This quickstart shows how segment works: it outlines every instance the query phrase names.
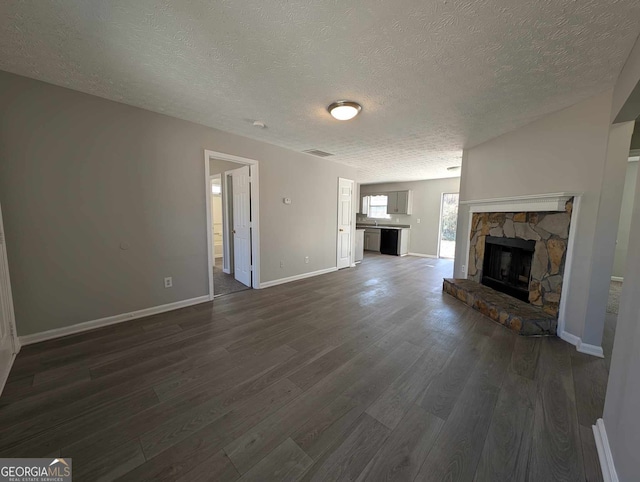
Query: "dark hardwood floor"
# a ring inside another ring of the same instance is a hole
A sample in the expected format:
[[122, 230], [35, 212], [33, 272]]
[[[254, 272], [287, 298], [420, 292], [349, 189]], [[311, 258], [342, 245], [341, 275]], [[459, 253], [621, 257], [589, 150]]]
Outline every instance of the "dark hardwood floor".
[[[359, 267], [262, 290], [234, 293], [205, 304], [26, 347], [20, 352], [0, 402], [0, 457], [73, 457], [74, 480], [332, 480], [526, 481], [601, 481], [591, 426], [602, 413], [609, 361], [583, 355], [558, 338], [520, 338], [440, 291], [443, 277], [451, 275], [452, 261], [368, 254]], [[615, 318], [609, 318], [607, 339], [609, 344]]]

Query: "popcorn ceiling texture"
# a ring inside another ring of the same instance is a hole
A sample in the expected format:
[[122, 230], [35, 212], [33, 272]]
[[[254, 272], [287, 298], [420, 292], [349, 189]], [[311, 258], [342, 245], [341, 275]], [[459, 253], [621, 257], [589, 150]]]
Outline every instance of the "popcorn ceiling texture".
[[[454, 0], [340, 1], [302, 0], [283, 2], [257, 0], [131, 1], [70, 0], [65, 1], [7, 0], [0, 3], [0, 69], [298, 150], [317, 149], [336, 154], [329, 159], [358, 167], [361, 182], [390, 181], [453, 177], [446, 168], [460, 163], [461, 150], [519, 127], [544, 114], [570, 105], [612, 87], [640, 31], [640, 3], [636, 0]], [[326, 114], [325, 106], [338, 99], [353, 99], [363, 104], [363, 113], [351, 122], [339, 123]], [[263, 130], [251, 126], [256, 118], [268, 124]]]

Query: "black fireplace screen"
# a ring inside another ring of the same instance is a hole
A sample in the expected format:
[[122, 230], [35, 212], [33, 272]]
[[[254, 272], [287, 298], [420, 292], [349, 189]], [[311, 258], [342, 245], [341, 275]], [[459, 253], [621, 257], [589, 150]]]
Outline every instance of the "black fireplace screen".
[[485, 249], [483, 265], [482, 284], [510, 295], [523, 301], [528, 302], [530, 276], [532, 259], [535, 249], [535, 241], [487, 236], [485, 240]]

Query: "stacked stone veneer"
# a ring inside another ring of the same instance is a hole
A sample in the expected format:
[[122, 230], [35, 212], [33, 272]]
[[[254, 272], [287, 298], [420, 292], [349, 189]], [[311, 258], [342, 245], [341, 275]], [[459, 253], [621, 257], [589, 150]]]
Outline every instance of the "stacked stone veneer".
[[481, 283], [486, 236], [513, 238], [536, 241], [532, 262], [531, 275], [529, 286], [529, 301], [532, 305], [541, 307], [546, 313], [557, 317], [561, 295], [573, 200], [573, 198], [566, 203], [564, 212], [529, 212], [507, 213], [474, 213], [472, 217], [468, 274], [468, 279]]

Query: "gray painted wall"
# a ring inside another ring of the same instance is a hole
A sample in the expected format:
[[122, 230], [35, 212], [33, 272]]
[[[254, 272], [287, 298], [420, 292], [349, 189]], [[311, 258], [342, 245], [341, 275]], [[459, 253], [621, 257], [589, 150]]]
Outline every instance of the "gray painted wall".
[[[640, 369], [640, 250], [630, 249], [627, 255], [625, 278], [622, 292], [608, 383], [603, 417], [618, 477], [621, 482], [640, 480], [640, 465], [638, 461], [638, 447], [640, 447], [640, 418], [637, 413], [640, 402], [640, 385], [637, 380]], [[634, 119], [640, 115], [640, 105], [628, 96], [631, 91], [640, 89], [640, 40], [639, 38], [617, 82], [614, 92], [614, 108], [611, 115], [615, 117], [624, 105], [626, 115]], [[640, 245], [640, 197], [635, 197], [628, 245], [636, 247]], [[636, 177], [636, 192], [640, 177]]]
[[[395, 183], [369, 184], [360, 186], [360, 194], [363, 195], [372, 193], [405, 190], [413, 190], [413, 204], [412, 215], [393, 215], [391, 222], [399, 224], [411, 224], [409, 251], [413, 253], [437, 256], [441, 203], [441, 197], [443, 193], [458, 193], [460, 184], [460, 177], [455, 178]], [[366, 222], [366, 216], [358, 214], [358, 218]], [[416, 223], [418, 218], [421, 220], [420, 224]]]
[[640, 114], [640, 84], [638, 81], [640, 78], [640, 36], [631, 51], [620, 74], [617, 78], [613, 93], [613, 98], [611, 114], [611, 119], [617, 122], [635, 121]]
[[632, 137], [630, 149], [632, 150], [636, 150], [640, 149], [640, 122], [636, 120], [635, 123], [634, 128], [634, 132]]
[[[628, 252], [627, 268], [623, 285], [608, 383], [603, 417], [618, 477], [621, 482], [640, 480], [640, 465], [638, 461], [638, 452], [640, 445], [640, 418], [637, 413], [640, 402], [640, 384], [637, 377], [640, 372], [640, 250], [633, 249]], [[636, 198], [633, 207], [629, 244], [633, 246], [640, 246], [640, 198]], [[636, 189], [640, 179], [636, 177]]]
[[606, 307], [609, 295], [611, 278], [612, 274], [624, 183], [628, 162], [630, 142], [633, 130], [633, 122], [626, 122], [610, 126], [609, 133], [606, 158], [602, 182], [592, 250], [589, 291], [587, 301], [586, 317], [581, 338], [583, 343], [600, 346], [604, 329]]
[[244, 166], [244, 164], [236, 163], [228, 161], [217, 159], [211, 159], [209, 163], [210, 169], [210, 175], [214, 175], [223, 173], [223, 172], [232, 170], [240, 168]]
[[626, 269], [627, 254], [634, 200], [635, 196], [636, 180], [638, 172], [638, 162], [629, 162], [625, 179], [618, 231], [617, 236], [617, 241], [612, 275], [616, 277], [623, 277]]
[[[336, 266], [337, 184], [339, 176], [356, 180], [356, 171], [350, 167], [228, 133], [0, 71], [0, 200], [3, 206], [18, 332], [25, 335], [208, 294], [204, 165], [204, 148], [260, 160], [261, 281], [268, 281]], [[173, 289], [164, 289], [162, 281], [165, 276], [173, 276]], [[291, 206], [281, 203], [284, 196], [293, 198]], [[128, 250], [120, 250], [121, 243], [128, 243]], [[304, 256], [310, 256], [310, 264], [304, 264]]]
[[[577, 223], [571, 228], [576, 230], [578, 240], [575, 247], [573, 268], [569, 278], [569, 291], [566, 298], [567, 306], [566, 331], [579, 337], [583, 337], [589, 294], [594, 242], [607, 154], [613, 93], [609, 91], [593, 97], [568, 108], [546, 116], [528, 125], [463, 152], [460, 193], [461, 200], [474, 200], [558, 192], [580, 192], [584, 194]], [[459, 233], [456, 253], [455, 276], [464, 277], [462, 266], [468, 246], [467, 235]], [[458, 224], [463, 230], [468, 224], [468, 211], [460, 209]], [[622, 191], [624, 170], [620, 179], [612, 179], [609, 188]], [[600, 336], [585, 342], [600, 345]], [[617, 232], [617, 216], [613, 229]]]

